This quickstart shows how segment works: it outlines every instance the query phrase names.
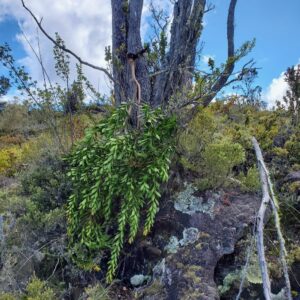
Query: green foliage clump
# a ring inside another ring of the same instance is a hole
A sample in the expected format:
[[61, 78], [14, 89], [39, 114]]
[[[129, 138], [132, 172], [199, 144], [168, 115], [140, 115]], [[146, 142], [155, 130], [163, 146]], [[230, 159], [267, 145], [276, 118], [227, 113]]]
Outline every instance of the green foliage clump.
[[56, 300], [57, 298], [53, 290], [49, 287], [48, 287], [46, 282], [42, 281], [36, 277], [34, 276], [33, 276], [28, 283], [25, 291], [23, 294], [5, 293], [1, 293], [0, 296], [0, 300], [16, 300], [20, 299], [27, 300]]
[[66, 174], [66, 163], [59, 158], [52, 154], [48, 154], [46, 153], [28, 169], [22, 174], [21, 179], [23, 194], [30, 197], [30, 198], [36, 205], [39, 210], [47, 212], [60, 206], [67, 202], [71, 186]]
[[111, 298], [109, 295], [109, 290], [110, 289], [106, 288], [100, 284], [95, 284], [97, 285], [87, 287], [85, 290], [86, 296], [87, 296], [87, 300], [97, 300], [99, 299], [104, 300], [110, 300]]
[[33, 277], [28, 284], [26, 290], [26, 295], [25, 299], [28, 300], [53, 300], [57, 299], [53, 290], [47, 286], [46, 282], [42, 281], [39, 279], [35, 277]]
[[238, 176], [238, 178], [242, 184], [241, 189], [242, 187], [242, 190], [253, 192], [257, 192], [260, 188], [260, 184], [259, 173], [256, 167], [250, 167], [247, 172], [247, 176], [243, 175]]
[[227, 274], [224, 279], [222, 285], [218, 286], [218, 290], [221, 296], [222, 295], [223, 295], [230, 291], [233, 285], [238, 285], [241, 279], [241, 272], [238, 270], [236, 270], [232, 272]]
[[234, 143], [228, 139], [223, 138], [213, 143], [208, 144], [203, 153], [203, 168], [204, 178], [199, 181], [200, 186], [202, 189], [211, 188], [217, 188], [224, 184], [226, 180], [230, 175], [234, 166], [241, 164], [245, 159], [245, 152], [242, 146], [238, 143]]
[[[75, 148], [69, 159], [71, 168], [68, 174], [73, 184], [73, 192], [69, 199], [67, 215], [68, 215], [68, 233], [71, 247], [74, 252], [74, 260], [84, 265], [87, 261], [91, 261], [92, 257], [104, 250], [110, 249], [110, 259], [108, 265], [107, 282], [111, 282], [116, 272], [119, 256], [128, 232], [128, 242], [132, 243], [138, 232], [139, 227], [142, 222], [144, 235], [148, 234], [154, 222], [155, 216], [158, 210], [160, 194], [160, 183], [168, 181], [168, 171], [170, 163], [170, 157], [173, 151], [172, 138], [176, 123], [174, 117], [166, 117], [160, 109], [152, 110], [145, 104], [141, 109], [141, 124], [139, 129], [135, 130], [129, 127], [128, 116], [129, 105], [122, 105], [109, 116], [87, 132], [86, 136]], [[140, 220], [144, 210], [146, 211], [145, 222]]]
[[288, 152], [288, 158], [290, 163], [293, 164], [300, 164], [300, 130], [298, 130], [293, 134], [292, 134], [285, 144], [284, 147]]
[[0, 300], [16, 300], [18, 299], [17, 296], [11, 293], [1, 293], [0, 296]]
[[187, 168], [195, 171], [199, 171], [201, 162], [201, 154], [207, 144], [211, 142], [217, 127], [216, 125], [216, 121], [211, 111], [207, 109], [201, 109], [195, 116], [188, 125], [184, 131], [179, 134], [179, 148], [183, 154], [181, 157], [181, 161], [183, 165]]
[[11, 175], [15, 172], [19, 163], [21, 162], [22, 152], [21, 148], [18, 146], [12, 146], [1, 149], [0, 150], [0, 174]]

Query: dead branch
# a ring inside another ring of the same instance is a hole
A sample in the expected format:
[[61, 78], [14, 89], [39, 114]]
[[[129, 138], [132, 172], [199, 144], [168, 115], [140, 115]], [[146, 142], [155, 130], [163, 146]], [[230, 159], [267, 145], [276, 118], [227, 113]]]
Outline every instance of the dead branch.
[[286, 287], [286, 295], [288, 300], [292, 300], [291, 286], [289, 277], [288, 272], [288, 267], [286, 258], [287, 256], [287, 252], [285, 246], [285, 240], [284, 240], [281, 228], [280, 219], [278, 211], [279, 207], [278, 202], [275, 195], [272, 182], [270, 178], [270, 175], [267, 168], [266, 167], [264, 161], [262, 161], [262, 167], [267, 177], [267, 179], [271, 196], [271, 204], [274, 215], [276, 229], [279, 242], [280, 250], [280, 258], [283, 269]]
[[227, 41], [228, 49], [226, 66], [219, 79], [214, 85], [212, 88], [212, 93], [211, 93], [203, 98], [203, 104], [204, 106], [208, 106], [209, 104], [217, 94], [224, 86], [225, 85], [234, 69], [235, 65], [234, 56], [235, 56], [234, 37], [234, 25], [235, 9], [237, 1], [238, 0], [231, 0], [228, 12], [227, 23]]
[[[211, 97], [215, 98], [216, 94], [214, 88], [213, 88], [224, 74], [223, 72], [222, 72], [219, 77], [215, 80], [210, 89], [210, 92], [204, 95], [198, 95], [192, 98], [193, 99], [185, 100], [178, 108], [180, 109], [185, 107], [189, 105], [193, 105], [197, 106], [201, 105], [206, 106], [208, 106], [204, 104], [205, 100]], [[255, 63], [252, 59], [250, 60], [244, 64], [240, 71], [233, 73], [230, 74], [226, 83], [224, 83], [223, 88], [230, 85], [235, 82], [241, 81], [248, 73], [251, 70], [255, 70], [259, 69], [255, 67]], [[209, 73], [202, 71], [199, 72], [203, 73], [206, 78], [208, 78], [214, 75]], [[234, 76], [233, 77], [230, 81], [229, 78], [230, 76]]]
[[39, 21], [32, 11], [25, 5], [24, 0], [21, 0], [22, 4], [23, 7], [27, 10], [34, 20], [41, 31], [54, 45], [58, 47], [62, 50], [68, 53], [78, 60], [80, 64], [85, 65], [91, 68], [104, 72], [108, 77], [111, 81], [115, 83], [115, 81], [111, 74], [105, 69], [105, 68], [94, 65], [86, 61], [85, 61], [75, 53], [66, 47], [57, 43], [55, 39], [49, 35], [42, 25], [42, 19]]
[[263, 194], [261, 205], [258, 212], [257, 221], [257, 246], [259, 261], [261, 272], [263, 284], [264, 294], [266, 300], [271, 300], [271, 288], [266, 259], [265, 257], [264, 242], [263, 233], [264, 235], [264, 218], [267, 207], [270, 201], [270, 198], [268, 188], [268, 183], [266, 174], [264, 171], [262, 166], [263, 158], [259, 145], [256, 139], [252, 136], [252, 141], [255, 151], [259, 167], [260, 178], [262, 190], [262, 196]]
[[255, 151], [257, 159], [259, 166], [259, 170], [263, 196], [262, 203], [258, 213], [257, 222], [257, 245], [259, 257], [262, 276], [263, 281], [264, 293], [266, 299], [271, 299], [271, 295], [270, 282], [268, 274], [267, 265], [265, 258], [263, 236], [264, 222], [263, 222], [266, 209], [269, 203], [271, 203], [271, 207], [274, 214], [275, 221], [275, 225], [279, 241], [280, 247], [280, 259], [282, 264], [283, 270], [286, 286], [286, 295], [288, 300], [292, 300], [290, 280], [289, 279], [287, 262], [286, 257], [285, 241], [283, 237], [280, 224], [280, 220], [278, 212], [278, 206], [274, 191], [272, 182], [268, 171], [265, 165], [260, 147], [255, 137], [252, 137], [252, 141]]

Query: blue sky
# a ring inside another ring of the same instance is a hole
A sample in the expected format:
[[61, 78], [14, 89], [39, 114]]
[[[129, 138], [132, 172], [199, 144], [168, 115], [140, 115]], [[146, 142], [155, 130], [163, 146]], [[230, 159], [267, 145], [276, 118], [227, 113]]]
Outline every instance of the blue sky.
[[[256, 38], [256, 46], [248, 58], [253, 58], [260, 69], [257, 84], [261, 85], [264, 91], [265, 97], [277, 97], [285, 87], [285, 83], [281, 74], [289, 67], [300, 61], [300, 42], [299, 37], [300, 19], [300, 0], [289, 0], [284, 3], [278, 0], [239, 0], [237, 4], [235, 40], [236, 47], [240, 46], [244, 41]], [[64, 38], [72, 48], [78, 51], [82, 51], [84, 43], [71, 38], [72, 30], [80, 32], [84, 36], [97, 36], [99, 30], [99, 36], [103, 37], [96, 46], [88, 47], [96, 50], [98, 56], [94, 57], [94, 61], [99, 61], [99, 55], [104, 56], [104, 46], [108, 44], [110, 36], [109, 11], [109, 1], [99, 0], [82, 0], [77, 6], [71, 6], [72, 1], [66, 1], [65, 9], [61, 0], [54, 0], [42, 2], [36, 0], [26, 1], [31, 5], [35, 5], [36, 9], [44, 19], [45, 25], [49, 30], [62, 32]], [[18, 22], [24, 23], [23, 29], [30, 38], [35, 31], [35, 27], [28, 15], [17, 4], [18, 0], [0, 0], [0, 11], [2, 5], [7, 13], [0, 12], [0, 44], [8, 41], [17, 60], [31, 57], [28, 68], [33, 69], [33, 59], [24, 42], [15, 37], [20, 33]], [[205, 44], [202, 52], [205, 56], [210, 55], [215, 59], [217, 64], [224, 62], [227, 53], [226, 34], [226, 22], [229, 0], [211, 0], [210, 2], [215, 5], [215, 9], [207, 14], [205, 18], [205, 25], [201, 39]], [[83, 18], [78, 20], [78, 9], [85, 10], [86, 14], [93, 13], [88, 10], [95, 10], [93, 17], [96, 21], [92, 24], [83, 19], [84, 14], [79, 16]], [[97, 16], [96, 11], [93, 7], [99, 7], [99, 3], [104, 11], [102, 15]], [[93, 52], [84, 52], [85, 58], [93, 56]], [[42, 48], [47, 49], [46, 41], [41, 40], [46, 45]], [[49, 6], [49, 3], [54, 3], [58, 4]], [[45, 55], [53, 55], [48, 51]], [[39, 73], [34, 69], [34, 75]], [[56, 12], [50, 10], [57, 8]], [[52, 16], [59, 13], [58, 17]], [[162, 3], [168, 0], [158, 1]], [[99, 24], [98, 28], [95, 24]]]
[[[241, 0], [237, 2], [235, 23], [236, 27], [235, 36], [236, 34], [236, 48], [246, 40], [256, 37], [256, 45], [249, 57], [254, 58], [258, 67], [263, 68], [259, 72], [259, 76], [258, 83], [265, 89], [269, 86], [273, 78], [278, 77], [286, 68], [295, 64], [299, 61], [300, 55], [300, 41], [299, 36], [300, 20], [299, 16], [300, 8], [300, 0], [281, 1], [277, 0]], [[207, 14], [206, 19], [207, 23], [204, 30], [202, 38], [205, 43], [203, 53], [207, 53], [215, 56], [218, 62], [224, 61], [226, 54], [226, 19], [226, 12], [228, 5], [228, 1], [219, 0], [212, 1], [216, 6], [215, 10]]]

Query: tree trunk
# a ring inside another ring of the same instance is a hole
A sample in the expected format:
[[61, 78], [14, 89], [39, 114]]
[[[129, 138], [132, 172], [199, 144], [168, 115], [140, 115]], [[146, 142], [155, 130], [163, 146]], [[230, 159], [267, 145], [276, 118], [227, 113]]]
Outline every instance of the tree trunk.
[[[170, 43], [166, 61], [161, 73], [152, 79], [152, 86], [150, 83], [150, 75], [148, 71], [146, 59], [140, 55], [135, 61], [135, 76], [141, 87], [141, 97], [143, 102], [150, 102], [152, 106], [156, 106], [167, 103], [172, 95], [186, 87], [192, 80], [192, 75], [195, 62], [196, 50], [202, 27], [202, 22], [206, 0], [197, 0], [193, 1], [179, 0], [174, 5], [174, 16], [171, 31]], [[120, 6], [120, 1], [116, 0], [111, 1], [113, 15], [112, 13], [113, 43], [112, 53], [113, 55], [113, 73], [115, 80], [115, 94], [116, 104], [118, 105], [123, 101], [136, 100], [136, 88], [133, 80], [129, 63], [126, 55], [129, 53], [135, 54], [140, 52], [143, 48], [141, 41], [140, 30], [141, 15], [143, 6], [143, 0], [138, 0], [122, 1]]]
[[111, 0], [112, 12], [112, 37], [113, 71], [113, 76], [115, 80], [114, 87], [114, 94], [117, 107], [123, 101], [127, 101], [128, 97], [128, 92], [127, 57], [127, 15], [128, 5], [127, 0], [119, 1], [121, 0]]
[[180, 91], [190, 83], [191, 84], [193, 70], [194, 70], [196, 51], [202, 28], [202, 22], [206, 0], [197, 0], [193, 1], [179, 0], [174, 4], [173, 19], [171, 30], [171, 35], [169, 48], [165, 65], [163, 67], [164, 72], [158, 75], [155, 80], [152, 93], [152, 103], [154, 107], [168, 102], [171, 96]]

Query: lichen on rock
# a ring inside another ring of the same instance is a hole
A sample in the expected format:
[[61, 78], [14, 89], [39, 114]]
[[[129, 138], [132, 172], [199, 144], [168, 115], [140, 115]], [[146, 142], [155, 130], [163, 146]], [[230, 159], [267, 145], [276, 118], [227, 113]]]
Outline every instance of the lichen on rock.
[[197, 228], [192, 227], [184, 229], [183, 233], [183, 237], [179, 242], [180, 245], [183, 246], [191, 244], [197, 241], [199, 236], [199, 230]]
[[130, 278], [130, 282], [132, 286], [136, 287], [140, 286], [144, 284], [148, 281], [150, 280], [150, 276], [145, 275], [141, 274], [137, 274], [135, 275]]
[[177, 237], [175, 236], [171, 236], [169, 240], [169, 243], [165, 246], [164, 250], [171, 254], [174, 253], [172, 254], [176, 253], [179, 247], [179, 242]]
[[166, 253], [173, 254], [177, 253], [177, 252], [180, 246], [183, 247], [187, 245], [195, 243], [198, 240], [199, 236], [199, 231], [197, 228], [191, 227], [189, 228], [185, 228], [183, 231], [183, 238], [179, 240], [178, 239], [176, 236], [171, 236], [169, 240], [169, 243], [165, 246], [164, 250], [168, 252]]
[[178, 211], [191, 215], [198, 212], [207, 213], [213, 220], [214, 216], [213, 211], [215, 203], [214, 198], [210, 197], [204, 201], [204, 197], [198, 197], [193, 195], [197, 191], [195, 187], [194, 188], [192, 184], [185, 184], [185, 189], [179, 193], [178, 194], [175, 200], [174, 204], [174, 208]]

